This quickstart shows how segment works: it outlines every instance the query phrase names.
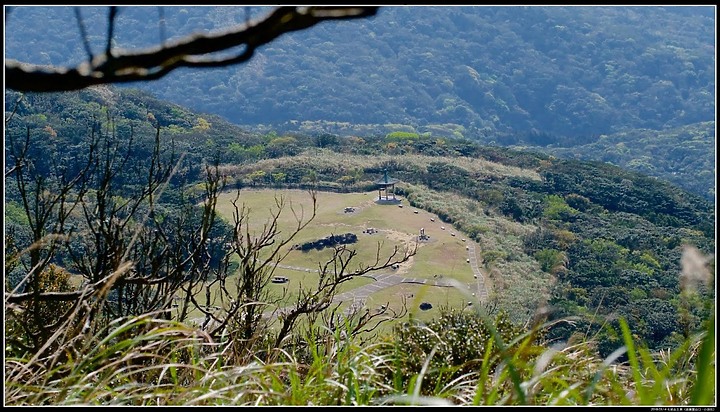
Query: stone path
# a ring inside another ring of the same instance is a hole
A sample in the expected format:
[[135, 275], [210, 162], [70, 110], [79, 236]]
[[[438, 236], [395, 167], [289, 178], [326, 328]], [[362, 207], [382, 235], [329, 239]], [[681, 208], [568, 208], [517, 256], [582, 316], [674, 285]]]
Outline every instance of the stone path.
[[480, 270], [478, 264], [478, 262], [475, 250], [475, 243], [471, 241], [468, 245], [468, 256], [472, 270], [473, 270], [474, 276], [477, 281], [477, 288], [476, 297], [482, 302], [486, 302], [488, 299], [488, 294], [484, 276]]

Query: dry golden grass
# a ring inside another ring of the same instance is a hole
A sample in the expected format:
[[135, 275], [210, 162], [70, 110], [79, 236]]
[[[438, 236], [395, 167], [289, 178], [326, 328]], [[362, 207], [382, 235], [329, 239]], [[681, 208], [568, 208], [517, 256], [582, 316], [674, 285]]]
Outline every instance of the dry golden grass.
[[283, 165], [289, 166], [296, 165], [313, 165], [313, 169], [340, 175], [359, 169], [376, 168], [391, 161], [396, 163], [399, 169], [410, 170], [426, 170], [426, 165], [435, 162], [447, 163], [460, 168], [474, 175], [521, 177], [537, 180], [541, 180], [538, 172], [530, 169], [504, 165], [483, 159], [466, 157], [429, 156], [412, 154], [405, 154], [401, 156], [382, 154], [370, 157], [363, 155], [342, 154], [325, 149], [311, 149], [302, 154], [289, 158], [265, 159], [249, 165], [226, 165], [222, 167], [222, 173], [229, 176], [240, 176], [256, 170], [271, 170]]

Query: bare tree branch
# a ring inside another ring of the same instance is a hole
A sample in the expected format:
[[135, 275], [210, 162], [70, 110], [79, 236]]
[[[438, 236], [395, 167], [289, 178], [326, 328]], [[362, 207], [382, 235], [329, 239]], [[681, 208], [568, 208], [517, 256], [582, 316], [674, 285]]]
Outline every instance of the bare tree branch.
[[[79, 90], [93, 85], [156, 80], [181, 67], [221, 67], [245, 62], [251, 59], [257, 48], [273, 41], [285, 33], [306, 29], [323, 21], [363, 18], [375, 15], [379, 7], [360, 6], [356, 7], [322, 6], [301, 7], [283, 6], [276, 9], [257, 22], [235, 27], [226, 32], [206, 35], [202, 34], [189, 35], [177, 42], [142, 51], [116, 51], [112, 54], [109, 46], [103, 55], [92, 56], [87, 44], [86, 50], [90, 56], [89, 60], [73, 68], [35, 65], [8, 59], [5, 64], [5, 88], [21, 91], [47, 92]], [[229, 50], [239, 46], [244, 46], [241, 52], [233, 56], [212, 58], [211, 54]], [[109, 17], [110, 26], [108, 37], [113, 35], [112, 24], [115, 15], [112, 11]], [[112, 39], [107, 38], [108, 46]]]
[[90, 62], [93, 58], [92, 50], [89, 43], [87, 33], [84, 22], [82, 18], [80, 7], [76, 6], [74, 9], [74, 11], [77, 23], [82, 39], [83, 45]]
[[105, 52], [107, 56], [112, 56], [112, 41], [114, 34], [115, 23], [115, 19], [117, 16], [117, 10], [118, 12], [117, 6], [111, 6], [109, 11], [108, 20], [108, 31], [106, 47], [106, 51]]

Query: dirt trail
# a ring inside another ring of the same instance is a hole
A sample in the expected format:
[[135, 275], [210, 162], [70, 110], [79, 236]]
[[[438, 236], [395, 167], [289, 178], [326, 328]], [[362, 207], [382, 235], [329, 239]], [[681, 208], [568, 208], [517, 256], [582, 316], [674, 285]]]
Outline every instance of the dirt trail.
[[[393, 274], [385, 273], [367, 274], [362, 276], [375, 280], [373, 282], [339, 294], [335, 296], [334, 302], [353, 301], [351, 307], [361, 307], [370, 295], [383, 289], [404, 283], [408, 283], [428, 285], [440, 287], [453, 287], [452, 281], [409, 277], [405, 276], [412, 265], [412, 261], [410, 260], [402, 264]], [[480, 270], [476, 253], [475, 242], [468, 242], [468, 257], [476, 282], [475, 288], [470, 287], [474, 292], [477, 299], [481, 302], [487, 302], [488, 298], [488, 292], [485, 277]], [[278, 267], [294, 270], [309, 272], [317, 272], [317, 270], [283, 265], [278, 265]], [[410, 238], [413, 236], [401, 236], [404, 238]], [[403, 241], [407, 239], [399, 239]]]

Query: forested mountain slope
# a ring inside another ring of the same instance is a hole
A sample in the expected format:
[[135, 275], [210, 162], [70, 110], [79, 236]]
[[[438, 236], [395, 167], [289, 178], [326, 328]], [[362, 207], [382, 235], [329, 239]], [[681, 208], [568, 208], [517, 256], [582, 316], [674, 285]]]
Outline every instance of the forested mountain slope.
[[[683, 248], [692, 247], [707, 255], [714, 252], [715, 212], [712, 203], [669, 183], [603, 163], [558, 159], [551, 156], [481, 145], [471, 141], [406, 133], [345, 137], [328, 134], [253, 134], [215, 117], [200, 114], [134, 90], [103, 88], [63, 94], [5, 94], [8, 102], [20, 101], [6, 127], [6, 164], [12, 167], [25, 141], [31, 143], [23, 156], [32, 160], [32, 169], [20, 167], [6, 176], [6, 226], [13, 229], [20, 251], [31, 236], [20, 195], [22, 188], [14, 183], [15, 173], [34, 173], [37, 183], [62, 184], [68, 170], [81, 166], [95, 124], [108, 129], [108, 142], [123, 151], [128, 143], [128, 156], [140, 160], [137, 167], [118, 174], [114, 184], [127, 198], [142, 181], [143, 160], [151, 155], [155, 136], [165, 149], [175, 153], [174, 176], [162, 199], [169, 211], [179, 207], [175, 203], [197, 190], [208, 164], [219, 163], [223, 181], [231, 187], [266, 186], [297, 188], [315, 184], [323, 190], [346, 191], [369, 190], [385, 169], [402, 183], [398, 190], [414, 206], [431, 211], [458, 228], [482, 247], [482, 260], [497, 286], [490, 296], [518, 322], [524, 321], [544, 304], [557, 316], [580, 316], [578, 326], [555, 330], [558, 338], [568, 339], [574, 332], [599, 332], [605, 356], [619, 343], [602, 328], [605, 323], [627, 318], [633, 330], [654, 349], [671, 345], [708, 316], [701, 307], [689, 314], [680, 304], [680, 261]], [[712, 296], [713, 290], [702, 290], [706, 296]]]
[[[662, 129], [714, 119], [715, 32], [712, 7], [392, 7], [381, 8], [376, 17], [365, 20], [324, 24], [306, 31], [289, 34], [260, 50], [250, 65], [223, 69], [179, 72], [148, 86], [161, 97], [200, 111], [217, 113], [239, 124], [280, 123], [291, 120], [324, 120], [357, 123], [399, 123], [412, 125], [458, 123], [478, 131], [544, 132], [585, 141], [588, 137], [628, 129]], [[71, 7], [14, 8], [7, 21], [6, 57], [39, 63], [60, 64], [77, 61], [85, 55]], [[245, 20], [245, 7], [163, 7], [166, 38], [193, 32], [216, 30]], [[142, 47], [158, 42], [161, 31], [157, 9], [126, 7], [119, 14], [115, 41], [119, 47]], [[105, 28], [104, 8], [82, 8], [91, 46], [101, 47]]]
[[709, 121], [662, 130], [637, 129], [608, 135], [601, 135], [599, 139], [591, 143], [570, 147], [553, 146], [549, 147], [528, 147], [537, 150], [545, 151], [558, 156], [608, 162], [621, 167], [666, 180], [713, 201], [716, 194], [716, 138], [715, 121]]
[[[715, 95], [715, 24], [713, 7], [515, 7], [464, 7], [384, 6], [374, 18], [344, 22], [327, 22], [305, 31], [287, 34], [257, 52], [247, 65], [217, 69], [177, 71], [151, 84], [138, 84], [160, 97], [202, 112], [215, 113], [237, 124], [268, 127], [280, 131], [309, 129], [333, 131], [340, 125], [357, 133], [358, 125], [367, 125], [376, 132], [386, 128], [459, 135], [485, 143], [550, 147], [553, 153], [607, 161], [674, 181], [710, 199], [714, 184], [711, 150], [714, 140]], [[6, 58], [56, 65], [77, 63], [86, 55], [72, 7], [14, 7], [6, 20]], [[121, 7], [113, 40], [118, 47], [145, 47], [191, 33], [220, 30], [268, 11], [262, 7]], [[105, 7], [82, 7], [81, 11], [91, 48], [102, 49], [107, 22]], [[682, 155], [688, 143], [701, 148], [699, 161], [689, 161]], [[646, 146], [651, 135], [657, 135], [652, 153], [628, 155]], [[609, 136], [615, 147], [608, 147], [602, 137]], [[653, 168], [644, 166], [651, 157]], [[675, 132], [686, 126], [690, 132]], [[691, 132], [690, 141], [682, 137]]]

